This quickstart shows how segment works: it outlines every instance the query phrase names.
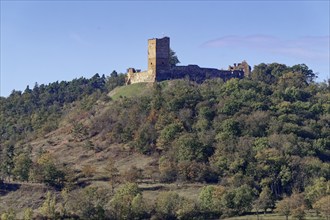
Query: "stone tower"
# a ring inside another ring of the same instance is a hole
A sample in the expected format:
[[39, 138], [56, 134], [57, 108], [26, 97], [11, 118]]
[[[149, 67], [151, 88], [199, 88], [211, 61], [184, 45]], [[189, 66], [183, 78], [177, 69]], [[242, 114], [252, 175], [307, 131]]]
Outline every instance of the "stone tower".
[[161, 70], [166, 71], [170, 69], [169, 57], [170, 53], [170, 38], [168, 37], [163, 37], [165, 38], [157, 39], [158, 38], [150, 39], [148, 41], [148, 71], [152, 70], [155, 74], [159, 73]]

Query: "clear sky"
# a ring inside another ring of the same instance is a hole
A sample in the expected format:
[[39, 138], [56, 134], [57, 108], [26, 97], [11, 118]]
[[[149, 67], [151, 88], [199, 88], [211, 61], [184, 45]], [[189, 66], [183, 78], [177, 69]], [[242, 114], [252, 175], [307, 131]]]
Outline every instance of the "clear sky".
[[147, 39], [157, 37], [169, 36], [171, 40], [171, 47], [177, 54], [182, 65], [197, 64], [202, 67], [226, 68], [230, 65], [245, 60], [252, 66], [262, 63], [276, 62], [291, 65], [304, 63], [320, 75], [318, 81], [329, 79], [329, 34], [330, 9], [329, 0], [319, 1], [315, 0], [311, 1], [54, 1], [1, 1], [1, 96], [8, 96], [12, 90], [24, 90], [28, 84], [32, 89], [35, 83], [46, 84], [59, 80], [70, 80], [83, 76], [89, 78], [96, 73], [108, 75], [114, 70], [125, 73], [128, 67], [134, 67], [142, 70], [147, 69]]

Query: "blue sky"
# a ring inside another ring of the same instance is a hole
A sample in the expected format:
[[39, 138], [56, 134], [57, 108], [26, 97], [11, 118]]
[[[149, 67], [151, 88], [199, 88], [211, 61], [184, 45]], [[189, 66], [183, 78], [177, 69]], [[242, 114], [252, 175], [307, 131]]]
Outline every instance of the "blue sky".
[[304, 63], [319, 74], [318, 82], [330, 78], [329, 74], [330, 8], [329, 1], [243, 1], [5, 1], [1, 0], [1, 96], [8, 96], [12, 90], [24, 90], [28, 84], [32, 89], [35, 83], [46, 84], [59, 80], [71, 80], [82, 76], [91, 77], [96, 73], [108, 75], [113, 71], [126, 72], [127, 67], [134, 67], [142, 70], [147, 69], [147, 39], [157, 37], [169, 36], [171, 40], [171, 48], [177, 53], [182, 65], [197, 64], [202, 67], [226, 68], [235, 62], [246, 60], [252, 67], [263, 62], [268, 63], [276, 62], [291, 65]]

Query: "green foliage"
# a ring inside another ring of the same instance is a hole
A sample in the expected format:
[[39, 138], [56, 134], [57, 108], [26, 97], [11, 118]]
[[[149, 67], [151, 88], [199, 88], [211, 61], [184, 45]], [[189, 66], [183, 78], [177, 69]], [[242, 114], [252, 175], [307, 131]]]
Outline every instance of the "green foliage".
[[239, 124], [240, 123], [232, 119], [228, 119], [224, 121], [223, 122], [221, 126], [222, 130], [222, 131], [225, 135], [230, 136], [230, 135], [237, 136], [240, 134]]
[[7, 211], [2, 214], [1, 217], [2, 220], [16, 220], [16, 214], [13, 209], [11, 209]]
[[14, 167], [14, 146], [13, 144], [9, 142], [4, 146], [4, 150], [2, 154], [1, 161], [1, 169], [3, 176], [4, 176], [10, 179], [12, 175]]
[[64, 171], [59, 168], [55, 163], [52, 157], [49, 153], [45, 153], [41, 155], [40, 156], [37, 161], [34, 165], [29, 174], [29, 179], [33, 181], [46, 183], [48, 185], [55, 187], [60, 188], [64, 185], [65, 175]]
[[6, 99], [1, 99], [0, 112], [0, 142], [4, 143], [9, 140], [13, 140], [16, 141], [23, 138], [31, 133], [35, 133], [35, 135], [41, 135], [49, 132], [57, 128], [60, 117], [69, 104], [84, 98], [98, 92], [106, 92], [106, 84], [105, 76], [100, 77], [99, 74], [95, 74], [91, 79], [87, 79], [83, 78], [75, 79], [69, 82], [64, 81], [51, 83], [47, 85], [38, 85], [37, 82], [32, 90], [28, 86], [24, 92], [14, 90]]
[[119, 188], [116, 192], [114, 196], [111, 200], [110, 203], [113, 210], [113, 214], [115, 219], [132, 219], [141, 215], [145, 212], [144, 207], [145, 207], [142, 196], [140, 195], [140, 191], [136, 183], [127, 183], [126, 184]]
[[328, 181], [326, 181], [326, 179], [322, 177], [321, 178], [315, 179], [314, 178], [313, 184], [310, 185], [306, 187], [305, 192], [305, 197], [309, 204], [310, 205], [314, 204], [317, 201], [322, 197], [326, 195], [330, 195], [330, 180]]
[[179, 62], [180, 64], [180, 62], [175, 52], [171, 49], [170, 48], [169, 62], [171, 67], [176, 66]]
[[162, 129], [158, 139], [157, 141], [157, 145], [158, 147], [163, 149], [167, 147], [176, 136], [182, 131], [183, 127], [181, 124], [182, 123], [172, 123], [166, 126]]
[[213, 186], [204, 186], [200, 192], [199, 197], [199, 205], [202, 211], [207, 212], [212, 212], [217, 211], [218, 208], [217, 205], [214, 200], [214, 195], [215, 187]]
[[171, 182], [175, 180], [177, 176], [177, 173], [175, 161], [172, 160], [173, 158], [162, 156], [159, 160], [159, 161], [160, 181], [165, 182]]
[[304, 218], [305, 214], [305, 204], [304, 199], [302, 194], [293, 193], [290, 197], [287, 197], [280, 201], [276, 204], [276, 209], [275, 211], [282, 215], [286, 216], [286, 219], [288, 219], [288, 216], [292, 215], [292, 217], [293, 217], [300, 220]]
[[156, 144], [156, 138], [157, 136], [156, 131], [152, 123], [147, 123], [143, 125], [142, 125], [135, 134], [133, 145], [133, 146], [141, 152], [145, 154], [151, 153]]
[[286, 219], [288, 219], [289, 214], [290, 216], [291, 210], [291, 203], [290, 198], [284, 198], [284, 199], [278, 202], [276, 206], [276, 212], [277, 212], [282, 215], [286, 216]]
[[250, 187], [246, 185], [245, 185], [240, 186], [240, 187], [228, 190], [223, 196], [221, 200], [221, 202], [223, 206], [223, 211], [225, 215], [230, 215], [228, 216], [236, 215], [240, 215], [251, 210], [252, 208], [252, 202], [254, 199], [255, 194], [254, 190]]
[[220, 214], [226, 216], [240, 215], [251, 210], [252, 206], [252, 202], [254, 198], [255, 193], [253, 189], [246, 185], [244, 185], [239, 187], [230, 189], [226, 189], [225, 187], [219, 186], [209, 186], [203, 187], [199, 195], [199, 204], [201, 211], [208, 213]]
[[314, 209], [321, 214], [324, 218], [328, 220], [330, 217], [330, 195], [329, 195], [319, 198], [313, 205], [313, 209]]
[[253, 208], [256, 210], [257, 214], [258, 214], [260, 210], [264, 211], [265, 214], [268, 208], [269, 209], [273, 209], [275, 206], [275, 201], [271, 191], [269, 187], [267, 186], [265, 187], [264, 187], [259, 195], [259, 196], [253, 203]]
[[204, 163], [200, 163], [196, 161], [189, 161], [185, 160], [187, 161], [182, 161], [178, 162], [177, 167], [177, 173], [178, 177], [176, 178], [180, 181], [199, 182], [206, 182], [204, 181], [211, 182], [217, 182], [217, 177], [208, 165]]
[[133, 198], [132, 203], [132, 215], [134, 219], [143, 219], [147, 214], [147, 206], [142, 195], [143, 194], [138, 194]]
[[68, 214], [68, 208], [69, 196], [69, 192], [68, 188], [64, 188], [64, 190], [63, 188], [61, 192], [62, 202], [60, 204], [60, 215], [63, 216], [67, 216]]
[[14, 164], [13, 175], [14, 175], [16, 179], [23, 181], [28, 181], [29, 179], [29, 175], [30, 169], [32, 165], [32, 161], [30, 157], [27, 153], [22, 153], [14, 157]]
[[174, 146], [177, 151], [177, 157], [179, 161], [190, 161], [194, 160], [203, 161], [205, 158], [205, 151], [204, 147], [198, 140], [197, 136], [192, 134], [182, 134], [177, 140], [174, 144]]
[[197, 206], [194, 201], [193, 201], [183, 198], [183, 200], [181, 202], [180, 209], [176, 211], [177, 219], [186, 220], [201, 219], [203, 218], [199, 216], [199, 214]]
[[108, 200], [108, 196], [107, 191], [101, 188], [93, 187], [87, 187], [80, 192], [68, 201], [68, 207], [70, 207], [70, 209], [78, 214], [80, 218], [85, 219], [92, 219], [97, 220], [106, 219], [105, 211], [105, 207]]
[[51, 193], [49, 190], [46, 195], [46, 198], [44, 202], [40, 208], [40, 211], [42, 215], [50, 219], [55, 219], [57, 214], [56, 211], [56, 195]]
[[24, 211], [24, 220], [32, 220], [33, 218], [33, 212], [32, 208], [26, 208]]
[[1, 216], [1, 220], [16, 220], [16, 214], [14, 210], [12, 209], [9, 210], [4, 212]]
[[183, 201], [183, 198], [178, 195], [177, 193], [169, 191], [170, 192], [161, 192], [158, 196], [156, 202], [156, 211], [158, 215], [159, 215], [161, 219], [175, 219], [177, 216], [177, 212], [179, 211]]
[[114, 70], [110, 75], [110, 77], [107, 77], [106, 82], [106, 87], [108, 91], [112, 91], [114, 89], [119, 86], [123, 86], [125, 83], [125, 75], [123, 74], [119, 74]]

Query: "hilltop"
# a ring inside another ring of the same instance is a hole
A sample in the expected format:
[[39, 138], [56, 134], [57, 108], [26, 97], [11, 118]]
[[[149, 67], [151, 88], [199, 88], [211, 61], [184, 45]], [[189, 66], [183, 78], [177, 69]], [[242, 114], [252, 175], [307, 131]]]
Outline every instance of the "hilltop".
[[242, 79], [231, 79], [225, 82], [220, 79], [211, 79], [198, 83], [187, 80], [171, 80], [158, 83], [140, 83], [124, 86], [125, 76], [114, 72], [108, 77], [96, 75], [89, 79], [82, 78], [67, 82], [55, 82], [48, 85], [37, 85], [32, 89], [28, 88], [23, 92], [15, 91], [7, 98], [0, 98], [0, 138], [1, 168], [0, 211], [6, 219], [9, 215], [51, 218], [110, 219], [215, 219], [274, 210], [281, 216], [288, 215], [298, 218], [316, 210], [325, 218], [328, 211], [324, 205], [329, 196], [330, 171], [330, 96], [328, 83], [314, 83], [315, 73], [303, 64], [290, 67], [283, 64], [272, 63], [256, 65], [250, 76]]

